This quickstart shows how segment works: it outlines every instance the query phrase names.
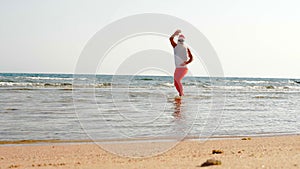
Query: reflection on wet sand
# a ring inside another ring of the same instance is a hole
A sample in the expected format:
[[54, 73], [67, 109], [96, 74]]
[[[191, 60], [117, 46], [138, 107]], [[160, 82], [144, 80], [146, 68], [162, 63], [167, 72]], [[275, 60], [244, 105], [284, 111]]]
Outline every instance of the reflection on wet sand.
[[174, 111], [173, 116], [176, 118], [180, 118], [181, 116], [181, 106], [182, 102], [181, 98], [177, 98], [177, 96], [174, 100], [174, 103], [173, 101], [175, 108], [174, 106]]

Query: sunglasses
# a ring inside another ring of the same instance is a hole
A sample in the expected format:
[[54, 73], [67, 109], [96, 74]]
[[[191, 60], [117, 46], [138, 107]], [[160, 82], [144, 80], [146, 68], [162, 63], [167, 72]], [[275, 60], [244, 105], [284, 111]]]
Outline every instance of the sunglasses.
[[178, 39], [178, 42], [184, 42], [184, 39]]

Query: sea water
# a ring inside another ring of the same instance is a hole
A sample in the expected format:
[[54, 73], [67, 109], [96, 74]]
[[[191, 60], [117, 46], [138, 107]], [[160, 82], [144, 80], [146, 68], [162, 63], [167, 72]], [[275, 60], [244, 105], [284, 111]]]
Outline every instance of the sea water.
[[300, 85], [297, 79], [286, 79], [264, 78], [184, 77], [183, 82], [185, 95], [180, 100], [174, 98], [177, 94], [172, 77], [164, 76], [132, 76], [53, 74], [0, 73], [0, 141], [29, 140], [46, 140], [50, 139], [71, 140], [97, 139], [98, 140], [151, 138], [156, 139], [171, 138], [182, 139], [186, 137], [201, 138], [272, 135], [295, 134], [300, 134]]

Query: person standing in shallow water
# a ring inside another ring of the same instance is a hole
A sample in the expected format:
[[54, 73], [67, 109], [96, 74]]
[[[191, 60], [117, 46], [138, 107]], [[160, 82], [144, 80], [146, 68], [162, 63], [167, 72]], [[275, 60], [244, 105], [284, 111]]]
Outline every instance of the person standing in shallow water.
[[[184, 43], [185, 39], [185, 37], [182, 33], [181, 35], [181, 30], [177, 30], [169, 39], [174, 50], [174, 56], [175, 64], [176, 68], [174, 74], [174, 84], [178, 92], [180, 97], [184, 95], [183, 88], [181, 81], [188, 71], [187, 65], [193, 61], [193, 57], [191, 53], [189, 48], [186, 47]], [[175, 36], [178, 36], [177, 44], [174, 40], [174, 39]]]

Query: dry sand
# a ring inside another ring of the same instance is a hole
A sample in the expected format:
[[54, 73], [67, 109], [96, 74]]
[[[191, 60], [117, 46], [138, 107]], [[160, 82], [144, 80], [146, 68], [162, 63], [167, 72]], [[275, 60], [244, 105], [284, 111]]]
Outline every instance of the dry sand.
[[[258, 137], [251, 138], [251, 140], [232, 139], [220, 140], [212, 140], [203, 142], [197, 141], [182, 141], [173, 148], [166, 152], [161, 154], [146, 158], [127, 158], [118, 156], [105, 151], [96, 144], [81, 143], [71, 144], [64, 144], [46, 143], [46, 145], [37, 145], [33, 144], [23, 145], [12, 145], [2, 144], [0, 147], [0, 169], [12, 169], [10, 168], [25, 169], [78, 169], [139, 169], [143, 168], [156, 169], [178, 169], [201, 168], [200, 165], [208, 159], [213, 158], [221, 161], [222, 164], [217, 166], [210, 166], [205, 168], [247, 168], [251, 169], [256, 168], [285, 168], [287, 169], [300, 168], [300, 135], [294, 136]], [[121, 144], [107, 145], [119, 150], [128, 151], [132, 148], [140, 151], [143, 155], [143, 149], [152, 145], [163, 145], [168, 143], [137, 143], [125, 144]], [[222, 154], [212, 154], [212, 150], [223, 150]]]

